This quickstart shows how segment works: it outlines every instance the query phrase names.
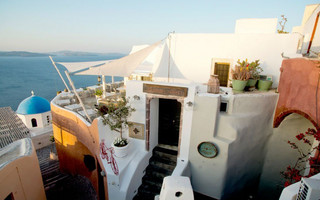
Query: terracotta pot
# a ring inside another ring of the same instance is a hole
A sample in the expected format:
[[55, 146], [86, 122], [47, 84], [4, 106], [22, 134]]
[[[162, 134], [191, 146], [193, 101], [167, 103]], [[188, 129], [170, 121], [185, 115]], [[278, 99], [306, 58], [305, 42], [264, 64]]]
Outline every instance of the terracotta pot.
[[113, 147], [114, 151], [114, 155], [117, 157], [121, 158], [127, 156], [129, 148], [129, 142], [126, 146], [120, 147], [114, 146], [113, 142], [111, 146]]
[[273, 82], [268, 80], [259, 80], [258, 83], [258, 90], [261, 91], [268, 91], [272, 85]]
[[233, 90], [237, 91], [241, 91], [239, 92], [243, 91], [246, 86], [248, 81], [238, 80], [232, 79], [232, 84]]
[[207, 91], [208, 93], [219, 94], [220, 92], [220, 83], [218, 77], [218, 75], [210, 75], [210, 79], [208, 80], [207, 87]]

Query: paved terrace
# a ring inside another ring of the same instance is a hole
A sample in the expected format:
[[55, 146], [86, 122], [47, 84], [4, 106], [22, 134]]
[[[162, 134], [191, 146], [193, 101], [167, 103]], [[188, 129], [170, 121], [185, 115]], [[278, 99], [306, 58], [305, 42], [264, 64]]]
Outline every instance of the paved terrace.
[[[81, 88], [77, 89], [77, 93], [78, 93], [91, 120], [98, 117], [96, 106], [98, 104], [107, 104], [107, 103], [115, 100], [125, 93], [124, 82], [116, 82], [112, 84], [106, 84], [106, 94], [105, 98], [97, 99], [95, 93], [98, 90], [102, 90], [102, 86], [90, 86], [86, 88]], [[75, 112], [87, 121], [89, 121], [76, 95], [72, 92], [63, 92], [59, 95], [52, 101], [57, 105], [65, 109]]]

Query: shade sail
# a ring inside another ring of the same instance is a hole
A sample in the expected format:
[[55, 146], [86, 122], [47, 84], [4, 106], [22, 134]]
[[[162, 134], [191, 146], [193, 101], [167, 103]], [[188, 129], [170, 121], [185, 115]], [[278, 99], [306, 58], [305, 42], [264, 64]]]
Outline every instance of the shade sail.
[[161, 41], [158, 42], [148, 47], [142, 49], [136, 52], [122, 58], [115, 60], [113, 60], [100, 66], [92, 68], [74, 74], [77, 75], [101, 75], [118, 76], [125, 77], [130, 76], [130, 75], [135, 69], [141, 65], [141, 64], [146, 58], [157, 46], [161, 44]]
[[83, 62], [57, 62], [57, 63], [62, 65], [71, 73], [81, 70], [91, 67], [103, 64], [108, 62], [110, 62], [105, 60], [103, 61], [99, 61]]

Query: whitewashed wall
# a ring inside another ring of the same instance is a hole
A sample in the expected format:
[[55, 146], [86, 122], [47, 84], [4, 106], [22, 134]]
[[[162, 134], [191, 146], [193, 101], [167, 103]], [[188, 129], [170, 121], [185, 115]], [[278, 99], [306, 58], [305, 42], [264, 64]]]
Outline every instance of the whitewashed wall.
[[[254, 188], [258, 185], [259, 177], [262, 171], [263, 162], [266, 151], [265, 146], [267, 139], [272, 133], [272, 125], [273, 113], [278, 95], [270, 91], [269, 93], [233, 95], [229, 100], [229, 108], [228, 112], [219, 112], [220, 101], [220, 97], [206, 94], [196, 96], [195, 101], [196, 106], [194, 110], [193, 118], [189, 159], [191, 166], [191, 178], [194, 190], [217, 199], [232, 198], [231, 194], [237, 192], [242, 192], [246, 189], [250, 189]], [[219, 150], [218, 156], [214, 158], [205, 158], [200, 155], [197, 150], [198, 145], [204, 141], [209, 141], [215, 143]]]
[[[275, 183], [280, 177], [279, 173], [288, 160], [293, 159], [295, 155], [290, 155], [286, 160], [288, 146], [286, 145], [288, 133], [294, 134], [309, 126], [304, 121], [300, 122], [295, 120], [289, 123], [285, 122], [291, 119], [286, 119], [282, 125], [277, 129], [272, 129], [273, 115], [278, 95], [272, 91], [261, 93], [257, 93], [230, 95], [224, 98], [228, 98], [228, 108], [227, 112], [219, 112], [221, 99], [220, 95], [208, 94], [204, 92], [198, 93], [199, 89], [196, 85], [190, 84], [186, 85], [178, 84], [152, 83], [155, 84], [189, 87], [188, 97], [184, 98], [184, 104], [189, 101], [194, 103], [192, 108], [183, 105], [183, 120], [181, 136], [181, 143], [178, 161], [183, 160], [190, 163], [191, 179], [194, 190], [201, 193], [218, 199], [233, 198], [232, 194], [239, 192], [243, 192], [248, 189], [252, 191], [257, 189], [261, 175], [260, 190], [261, 195], [265, 192], [270, 193], [270, 185]], [[127, 96], [131, 98], [131, 105], [135, 107], [137, 111], [131, 116], [131, 121], [145, 124], [146, 116], [146, 95], [143, 91], [143, 82], [139, 81], [127, 81]], [[157, 145], [158, 133], [158, 99], [153, 99], [150, 104], [151, 109], [150, 112], [151, 121], [150, 125], [150, 150]], [[199, 154], [197, 149], [199, 144], [204, 141], [210, 141], [217, 145], [219, 152], [217, 157], [209, 159], [204, 157]], [[140, 141], [140, 145], [134, 147], [145, 149], [144, 141]], [[138, 95], [141, 99], [137, 101], [132, 100], [134, 95]], [[277, 186], [273, 185], [274, 190]], [[270, 144], [268, 143], [271, 136]]]
[[[298, 151], [292, 149], [287, 142], [289, 140], [298, 144], [301, 149], [306, 153], [310, 147], [301, 141], [300, 142], [294, 137], [298, 134], [302, 132], [306, 132], [308, 128], [314, 128], [311, 122], [305, 118], [297, 114], [291, 114], [281, 123], [279, 127], [273, 129], [273, 133], [268, 142], [266, 146], [268, 150], [264, 164], [259, 187], [259, 199], [264, 200], [274, 199], [278, 199], [283, 188], [285, 180], [280, 176], [280, 172], [285, 170], [288, 165], [294, 166], [295, 162], [296, 162], [299, 155]], [[311, 143], [313, 141], [310, 139]]]
[[263, 34], [253, 33], [244, 33], [242, 34], [171, 34], [170, 40], [167, 40], [163, 50], [162, 58], [153, 68], [154, 77], [155, 81], [167, 81], [169, 61], [169, 45], [170, 47], [170, 68], [169, 72], [171, 77], [170, 82], [176, 83], [177, 82], [189, 82], [204, 83], [208, 81], [210, 75], [212, 58], [222, 58], [233, 59], [235, 64], [238, 59], [244, 59], [248, 58], [249, 62], [258, 59], [261, 61], [261, 66], [264, 70], [263, 74], [273, 75], [274, 82], [273, 87], [277, 87], [279, 81], [280, 71], [279, 71], [282, 61], [281, 53], [284, 52], [284, 55], [296, 55], [297, 47], [298, 46], [299, 34], [285, 34], [267, 33]]
[[[17, 114], [18, 116], [24, 123], [27, 127], [28, 128], [42, 128], [50, 125], [52, 120], [51, 111], [49, 111], [47, 112], [38, 114], [34, 114], [26, 115]], [[32, 127], [31, 119], [35, 118], [37, 122], [37, 127]], [[47, 116], [49, 116], [49, 118], [50, 122], [48, 124], [47, 120]]]
[[[184, 99], [181, 138], [181, 143], [179, 154], [178, 161], [183, 160], [190, 163], [192, 185], [194, 190], [209, 196], [216, 198], [225, 198], [232, 193], [241, 191], [245, 188], [251, 188], [258, 185], [259, 175], [261, 174], [265, 152], [265, 146], [267, 139], [272, 133], [272, 118], [277, 98], [277, 94], [271, 91], [266, 93], [247, 94], [229, 95], [229, 107], [228, 112], [220, 112], [220, 95], [203, 93], [197, 94], [198, 87], [192, 84], [184, 85], [175, 83], [169, 85], [176, 86], [189, 87], [188, 96]], [[145, 124], [146, 101], [146, 95], [143, 91], [142, 87], [144, 82], [138, 81], [127, 81], [127, 96], [132, 98], [135, 95], [140, 96], [141, 100], [130, 103], [138, 110], [131, 116], [131, 121], [137, 122]], [[158, 99], [153, 99], [150, 104], [150, 117], [152, 120], [150, 124], [150, 149], [157, 145], [158, 131], [157, 133], [158, 113]], [[216, 158], [208, 159], [201, 156], [198, 152], [197, 147], [202, 141], [210, 141], [215, 143], [219, 149], [219, 153]], [[189, 107], [185, 105], [189, 101], [194, 103], [193, 107]], [[152, 83], [157, 84], [168, 85], [163, 83]], [[141, 146], [138, 148], [145, 148]]]

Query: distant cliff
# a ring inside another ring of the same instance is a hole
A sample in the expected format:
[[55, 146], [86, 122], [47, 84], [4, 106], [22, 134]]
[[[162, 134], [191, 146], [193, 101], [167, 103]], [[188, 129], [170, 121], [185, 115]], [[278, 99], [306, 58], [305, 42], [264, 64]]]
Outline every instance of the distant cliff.
[[40, 53], [36, 53], [24, 51], [0, 51], [0, 56], [13, 56], [28, 57], [38, 57], [49, 56], [53, 54]]
[[115, 57], [123, 57], [124, 55], [125, 54], [117, 53], [102, 53], [86, 52], [70, 51], [60, 51], [56, 52], [52, 52], [53, 55], [62, 56], [103, 56], [105, 55]]
[[106, 56], [114, 58], [119, 58], [125, 56], [125, 54], [117, 53], [97, 53], [87, 52], [69, 51], [61, 51], [45, 53], [38, 53], [23, 51], [0, 51], [0, 56], [9, 56], [28, 57], [35, 57], [54, 56]]

